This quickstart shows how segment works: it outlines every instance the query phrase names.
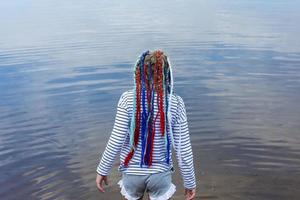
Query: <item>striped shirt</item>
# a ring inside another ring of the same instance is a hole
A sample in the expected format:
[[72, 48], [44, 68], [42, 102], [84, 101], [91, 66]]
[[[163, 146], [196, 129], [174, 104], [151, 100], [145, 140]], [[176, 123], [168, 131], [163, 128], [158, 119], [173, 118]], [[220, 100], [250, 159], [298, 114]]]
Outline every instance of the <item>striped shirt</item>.
[[[126, 168], [123, 163], [130, 150], [130, 144], [129, 127], [133, 110], [133, 100], [134, 94], [133, 90], [128, 90], [122, 94], [119, 100], [114, 124], [112, 132], [99, 164], [96, 170], [99, 175], [108, 175], [116, 156], [120, 153], [120, 163], [119, 170], [128, 174], [141, 175], [147, 175], [147, 174], [163, 172], [169, 170], [173, 170], [172, 151], [170, 147], [170, 164], [167, 164], [166, 159], [166, 155], [165, 138], [161, 136], [159, 126], [159, 119], [155, 124], [156, 131], [154, 138], [154, 144], [152, 162], [152, 167], [144, 166], [140, 167], [141, 157], [141, 142], [138, 143], [135, 153]], [[179, 96], [173, 93], [171, 105], [171, 110], [172, 117], [171, 124], [173, 133], [174, 147], [175, 152], [179, 165], [180, 172], [182, 176], [185, 189], [186, 188], [191, 189], [196, 187], [193, 159], [193, 155], [190, 141], [188, 125], [185, 106], [182, 98]], [[154, 105], [154, 116], [158, 111], [157, 107], [156, 94], [155, 92]], [[169, 141], [171, 141], [170, 135], [168, 133]], [[142, 141], [140, 135], [139, 141]]]

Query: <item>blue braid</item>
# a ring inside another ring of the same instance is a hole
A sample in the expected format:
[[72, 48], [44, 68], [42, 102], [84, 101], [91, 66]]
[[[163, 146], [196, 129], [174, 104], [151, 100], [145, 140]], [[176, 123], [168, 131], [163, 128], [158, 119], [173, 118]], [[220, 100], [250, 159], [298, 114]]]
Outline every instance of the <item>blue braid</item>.
[[149, 51], [147, 51], [143, 53], [140, 58], [140, 68], [141, 76], [142, 84], [141, 82], [142, 88], [142, 117], [141, 135], [142, 145], [141, 160], [140, 165], [142, 168], [143, 162], [143, 157], [145, 149], [145, 146], [146, 140], [145, 140], [147, 132], [147, 119], [148, 114], [145, 107], [145, 92], [146, 88], [145, 85], [144, 68], [144, 64], [145, 56], [149, 54]]
[[[154, 88], [152, 91], [151, 105], [151, 109], [153, 112], [150, 114], [152, 114], [150, 118], [150, 123], [151, 121], [150, 125], [153, 125], [152, 122], [153, 121], [154, 105]], [[145, 164], [148, 165], [150, 160], [150, 151], [146, 151], [146, 155]], [[152, 130], [152, 126], [151, 126], [149, 130], [149, 138], [151, 138], [153, 133]], [[147, 149], [150, 149], [151, 147], [151, 142], [148, 142], [147, 145]], [[155, 126], [155, 123], [154, 125]]]

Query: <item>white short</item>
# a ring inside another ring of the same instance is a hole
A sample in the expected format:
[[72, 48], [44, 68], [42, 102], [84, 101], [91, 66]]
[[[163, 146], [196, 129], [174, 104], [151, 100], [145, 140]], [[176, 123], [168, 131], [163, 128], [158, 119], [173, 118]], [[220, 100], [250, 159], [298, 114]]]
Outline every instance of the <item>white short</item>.
[[172, 178], [172, 173], [171, 171], [167, 171], [165, 172], [146, 175], [137, 175], [127, 174], [123, 172], [122, 175], [122, 179], [117, 183], [120, 185], [121, 189], [121, 193], [126, 199], [131, 200], [138, 200], [143, 198], [145, 192], [148, 193], [151, 200], [166, 200], [172, 197], [176, 190], [176, 186], [171, 182]]

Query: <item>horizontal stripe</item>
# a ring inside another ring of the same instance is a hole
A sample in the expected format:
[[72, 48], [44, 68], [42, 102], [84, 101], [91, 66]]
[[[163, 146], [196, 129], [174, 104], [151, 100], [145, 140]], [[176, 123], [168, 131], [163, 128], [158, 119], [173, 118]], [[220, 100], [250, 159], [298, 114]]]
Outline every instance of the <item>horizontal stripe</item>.
[[[131, 118], [133, 113], [133, 101], [134, 97], [133, 90], [128, 90], [121, 95], [117, 107], [117, 111], [113, 128], [111, 135], [96, 170], [100, 175], [108, 175], [113, 165], [116, 156], [120, 153], [120, 162], [119, 171], [125, 172], [129, 174], [142, 175], [167, 171], [173, 168], [172, 153], [172, 148], [169, 152], [170, 156], [170, 166], [166, 162], [165, 141], [164, 137], [161, 137], [159, 126], [159, 116], [155, 125], [156, 131], [154, 138], [153, 159], [152, 157], [153, 163], [151, 167], [145, 166], [140, 167], [141, 153], [141, 134], [139, 137], [139, 141], [135, 152], [132, 159], [130, 161], [128, 167], [124, 168], [123, 163], [130, 150], [129, 137], [129, 126], [131, 122]], [[181, 165], [179, 166], [180, 172], [183, 178], [184, 188], [195, 188], [196, 186], [195, 175], [193, 161], [193, 155], [190, 141], [188, 125], [185, 106], [183, 100], [179, 95], [173, 94], [171, 106], [171, 114], [172, 118], [171, 122], [175, 147], [174, 151], [175, 151], [176, 158], [181, 160]], [[158, 111], [157, 106], [156, 95], [155, 93], [154, 110], [154, 117]], [[168, 133], [169, 140], [171, 141], [170, 135]], [[141, 111], [143, 109], [141, 105]]]

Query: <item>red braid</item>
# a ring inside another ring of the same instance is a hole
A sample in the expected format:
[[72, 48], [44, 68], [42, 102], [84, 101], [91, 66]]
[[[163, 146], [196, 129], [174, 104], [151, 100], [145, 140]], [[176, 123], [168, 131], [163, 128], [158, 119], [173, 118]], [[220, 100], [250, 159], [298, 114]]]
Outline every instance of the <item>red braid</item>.
[[134, 138], [133, 146], [134, 146], [126, 157], [124, 163], [125, 167], [126, 165], [127, 167], [129, 162], [133, 156], [134, 152], [134, 150], [137, 146], [139, 137], [140, 127], [140, 122], [141, 118], [140, 107], [141, 89], [141, 85], [140, 72], [139, 70], [136, 70], [136, 106], [135, 123]]
[[156, 51], [155, 54], [156, 60], [154, 68], [155, 70], [153, 78], [154, 82], [154, 84], [157, 94], [158, 111], [155, 117], [154, 121], [152, 125], [153, 129], [152, 128], [153, 132], [152, 137], [150, 143], [151, 143], [150, 148], [150, 153], [149, 166], [153, 165], [152, 164], [153, 145], [154, 141], [155, 131], [155, 123], [157, 119], [157, 118], [159, 114], [160, 120], [160, 127], [161, 135], [164, 136], [165, 126], [165, 118], [163, 106], [163, 75], [162, 56], [161, 58], [162, 52], [158, 51]]
[[[159, 115], [159, 121], [161, 136], [165, 136], [165, 128], [166, 122], [164, 108], [164, 90], [163, 73], [165, 73], [164, 67], [169, 67], [164, 65], [163, 54], [161, 51], [156, 51], [152, 54], [154, 61], [155, 62], [148, 61], [151, 63], [144, 63], [143, 70], [141, 72], [141, 66], [137, 65], [135, 73], [135, 78], [136, 88], [135, 90], [136, 94], [136, 98], [135, 106], [136, 104], [135, 117], [135, 127], [133, 135], [133, 146], [130, 151], [125, 158], [124, 165], [128, 166], [129, 162], [132, 158], [134, 154], [139, 141], [140, 130], [141, 122], [141, 97], [142, 89], [145, 89], [147, 92], [147, 96], [148, 114], [151, 115], [148, 125], [148, 133], [152, 133], [147, 135], [145, 151], [146, 153], [143, 158], [145, 162], [149, 167], [152, 165], [152, 161], [154, 141], [156, 129], [156, 122]], [[158, 110], [153, 120], [152, 121], [152, 117], [154, 110], [152, 110], [152, 106], [154, 102], [152, 95], [153, 89], [157, 94], [157, 98], [156, 98]], [[143, 75], [145, 83], [145, 88], [141, 88], [141, 75]], [[149, 80], [149, 73], [153, 74], [152, 75], [152, 80]], [[165, 82], [169, 81], [168, 78], [168, 74], [165, 74], [166, 78]]]

